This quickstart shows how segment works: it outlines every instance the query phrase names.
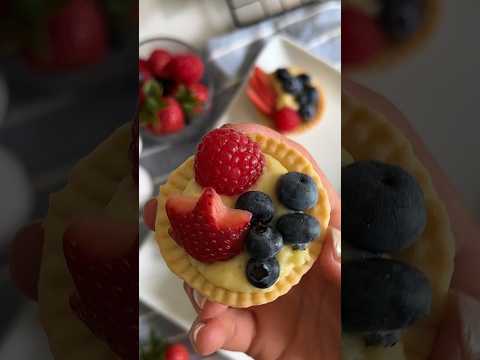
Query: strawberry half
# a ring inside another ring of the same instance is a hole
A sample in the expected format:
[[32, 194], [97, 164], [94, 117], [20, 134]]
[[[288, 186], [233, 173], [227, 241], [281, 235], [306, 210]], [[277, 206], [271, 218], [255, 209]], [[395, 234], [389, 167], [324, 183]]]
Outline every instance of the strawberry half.
[[244, 240], [249, 227], [252, 214], [247, 211], [228, 208], [223, 203], [221, 198], [213, 188], [205, 188], [200, 198], [178, 195], [170, 197], [167, 201], [166, 206], [167, 215], [171, 223], [170, 233], [173, 239], [186, 250], [188, 254], [197, 260], [206, 263], [227, 260], [237, 255], [243, 250]]
[[268, 116], [271, 116], [275, 110], [276, 102], [277, 98], [277, 94], [273, 86], [272, 86], [270, 77], [264, 71], [257, 67], [254, 70], [253, 74], [249, 81], [247, 89], [247, 95], [257, 108], [261, 112]]
[[123, 224], [108, 224], [104, 222], [82, 221], [70, 226], [64, 234], [63, 243], [64, 254], [67, 265], [75, 285], [75, 289], [70, 298], [70, 306], [79, 319], [83, 321], [92, 332], [101, 339], [107, 342], [111, 349], [123, 359], [138, 359], [138, 249], [139, 243], [138, 230], [135, 226], [126, 228]]

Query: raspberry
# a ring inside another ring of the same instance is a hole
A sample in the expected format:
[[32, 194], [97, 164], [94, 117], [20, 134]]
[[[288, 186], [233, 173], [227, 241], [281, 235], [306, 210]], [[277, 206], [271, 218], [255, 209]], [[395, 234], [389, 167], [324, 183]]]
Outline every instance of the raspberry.
[[294, 130], [300, 125], [301, 119], [299, 115], [296, 111], [292, 109], [287, 107], [283, 107], [283, 108], [275, 113], [273, 117], [276, 129], [280, 132], [289, 132]]
[[232, 129], [225, 128], [221, 128], [208, 133], [203, 139], [198, 148], [195, 160], [195, 176], [197, 183], [204, 187], [213, 187], [219, 194], [228, 195], [233, 195], [240, 194], [249, 189], [258, 179], [262, 173], [265, 161], [263, 154], [258, 144], [251, 140], [245, 135]]

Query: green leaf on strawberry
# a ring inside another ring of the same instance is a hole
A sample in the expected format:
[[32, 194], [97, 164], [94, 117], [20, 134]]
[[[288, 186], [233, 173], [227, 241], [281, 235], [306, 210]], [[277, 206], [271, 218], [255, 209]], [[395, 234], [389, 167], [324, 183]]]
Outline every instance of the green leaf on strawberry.
[[154, 79], [149, 79], [151, 80], [146, 81], [142, 89], [146, 97], [148, 98], [150, 97], [158, 99], [163, 95], [163, 87], [159, 82]]
[[198, 109], [198, 105], [201, 105], [201, 102], [197, 98], [193, 92], [189, 90], [186, 86], [180, 85], [177, 90], [175, 97], [180, 104], [182, 108], [186, 115], [190, 117], [194, 115]]
[[152, 329], [150, 333], [149, 341], [141, 347], [140, 352], [140, 360], [156, 360], [163, 359], [167, 344], [167, 343], [158, 337]]

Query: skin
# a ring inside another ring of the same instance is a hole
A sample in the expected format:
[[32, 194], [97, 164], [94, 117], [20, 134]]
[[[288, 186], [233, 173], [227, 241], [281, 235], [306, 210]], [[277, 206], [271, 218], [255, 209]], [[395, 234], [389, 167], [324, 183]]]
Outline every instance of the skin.
[[[186, 285], [186, 291], [198, 315], [190, 333], [195, 347], [200, 354], [209, 354], [221, 348], [226, 349], [244, 351], [254, 356], [257, 360], [304, 359], [318, 358], [339, 359], [340, 337], [339, 305], [340, 301], [340, 267], [335, 244], [339, 244], [340, 236], [339, 231], [331, 230], [326, 239], [324, 250], [315, 265], [289, 293], [272, 303], [245, 310], [233, 309], [201, 299]], [[477, 270], [476, 263], [480, 255], [480, 244], [477, 240], [479, 226], [462, 204], [458, 193], [399, 110], [381, 96], [356, 84], [344, 79], [343, 90], [383, 114], [396, 125], [403, 130], [414, 146], [416, 153], [431, 174], [435, 187], [446, 204], [457, 243], [456, 267], [452, 285], [452, 295], [431, 358], [437, 360], [470, 360], [480, 358], [479, 346], [474, 341], [480, 337], [480, 283], [472, 280]], [[12, 244], [11, 259], [10, 263], [12, 278], [23, 293], [34, 301], [37, 296], [37, 284], [43, 240], [42, 226], [38, 223], [29, 226], [20, 232]], [[331, 228], [340, 227], [340, 199], [329, 186], [329, 193], [333, 208]], [[153, 229], [156, 205], [152, 200], [144, 209], [144, 222]], [[110, 236], [121, 236], [125, 229], [111, 229]], [[248, 132], [252, 125], [242, 125], [239, 130]]]

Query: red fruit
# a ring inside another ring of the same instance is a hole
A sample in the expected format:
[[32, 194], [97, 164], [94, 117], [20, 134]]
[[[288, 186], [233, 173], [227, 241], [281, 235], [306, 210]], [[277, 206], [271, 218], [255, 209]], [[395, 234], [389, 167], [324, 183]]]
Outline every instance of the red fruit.
[[108, 343], [112, 350], [124, 359], [134, 359], [138, 357], [138, 253], [139, 239], [137, 230], [133, 231], [121, 229], [121, 225], [106, 226], [102, 223], [94, 225], [90, 221], [76, 224], [66, 230], [63, 240], [63, 249], [66, 262], [76, 288], [70, 297], [70, 305], [75, 314], [82, 320], [95, 335]]
[[289, 132], [295, 130], [301, 123], [301, 119], [298, 113], [294, 110], [288, 107], [284, 107], [273, 115], [273, 119], [276, 129], [280, 132]]
[[153, 51], [148, 60], [148, 64], [151, 71], [155, 76], [160, 78], [164, 78], [168, 77], [167, 66], [172, 58], [170, 53], [162, 49], [158, 49]]
[[200, 105], [202, 105], [208, 100], [209, 92], [207, 87], [201, 83], [196, 83], [188, 86], [188, 88], [195, 98], [196, 98]]
[[170, 62], [167, 70], [171, 79], [179, 83], [190, 85], [191, 84], [199, 82], [202, 78], [204, 73], [204, 66], [203, 62], [201, 58], [193, 54], [181, 54], [173, 57]]
[[258, 179], [262, 173], [265, 161], [264, 156], [258, 144], [240, 132], [227, 128], [221, 128], [212, 131], [205, 136], [198, 147], [194, 163], [195, 171], [195, 178], [197, 183], [204, 187], [213, 187], [219, 194], [228, 195], [233, 195], [240, 194], [249, 189]]
[[189, 353], [186, 347], [182, 344], [178, 343], [179, 344], [172, 344], [167, 346], [165, 354], [165, 360], [189, 360]]
[[180, 103], [184, 111], [189, 115], [195, 115], [200, 113], [203, 111], [205, 103], [208, 101], [209, 93], [208, 88], [204, 85], [200, 83], [196, 83], [186, 86], [177, 84], [175, 87], [174, 92], [176, 98]]
[[387, 42], [385, 34], [377, 21], [361, 11], [353, 8], [345, 8], [342, 12], [342, 37], [341, 41], [342, 47], [342, 65], [351, 65], [364, 64], [370, 60], [384, 48]]
[[139, 81], [141, 85], [152, 78], [152, 74], [151, 72], [147, 61], [143, 59], [139, 59]]
[[178, 102], [174, 98], [166, 97], [161, 99], [165, 104], [165, 106], [157, 112], [157, 116], [155, 120], [148, 125], [149, 129], [156, 134], [169, 134], [177, 132], [184, 128], [185, 124], [185, 119], [184, 114]]
[[252, 76], [249, 81], [247, 89], [247, 95], [257, 108], [261, 112], [268, 116], [271, 116], [275, 110], [276, 102], [277, 98], [277, 94], [271, 82], [269, 75], [264, 72], [260, 68], [256, 67]]
[[243, 249], [244, 239], [248, 230], [252, 214], [247, 211], [228, 208], [223, 203], [221, 198], [213, 188], [207, 187], [203, 192], [199, 199], [180, 195], [173, 196], [168, 199], [166, 205], [166, 211], [171, 224], [170, 233], [173, 239], [186, 250], [188, 254], [199, 261], [207, 263], [227, 260], [239, 254]]
[[48, 19], [46, 31], [47, 35], [47, 42], [46, 46], [42, 46], [42, 52], [29, 51], [28, 57], [32, 65], [45, 69], [72, 68], [99, 63], [106, 57], [108, 49], [108, 33], [107, 24], [102, 11], [96, 0], [70, 0], [58, 11]]

